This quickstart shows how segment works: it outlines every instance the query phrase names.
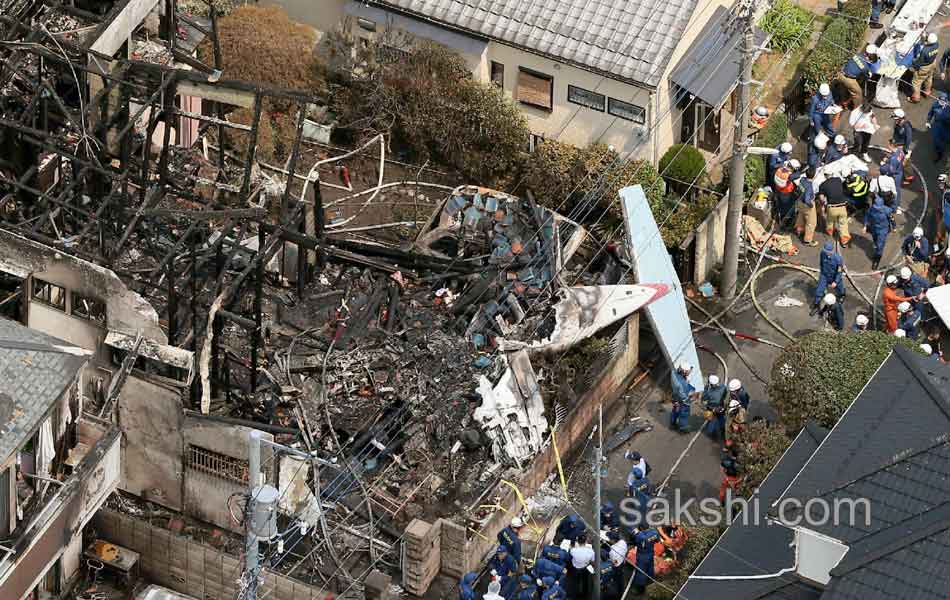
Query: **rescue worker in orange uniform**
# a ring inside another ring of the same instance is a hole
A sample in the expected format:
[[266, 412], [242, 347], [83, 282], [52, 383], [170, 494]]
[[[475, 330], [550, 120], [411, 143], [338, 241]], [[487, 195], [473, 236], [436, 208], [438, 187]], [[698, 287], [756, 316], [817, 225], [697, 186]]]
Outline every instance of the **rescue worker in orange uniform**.
[[886, 322], [886, 328], [888, 333], [894, 333], [898, 328], [898, 305], [902, 302], [909, 301], [912, 299], [903, 295], [898, 285], [898, 278], [894, 275], [888, 275], [885, 281], [886, 285], [883, 291], [883, 297], [884, 311]]

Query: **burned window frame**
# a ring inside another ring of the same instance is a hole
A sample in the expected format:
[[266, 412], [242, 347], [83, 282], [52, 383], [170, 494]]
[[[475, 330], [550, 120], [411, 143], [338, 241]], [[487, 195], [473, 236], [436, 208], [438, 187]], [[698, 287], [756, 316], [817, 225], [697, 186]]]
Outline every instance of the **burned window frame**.
[[186, 456], [186, 467], [195, 471], [202, 473], [227, 481], [240, 484], [248, 484], [249, 461], [237, 458], [198, 445], [188, 444], [188, 450]]
[[[73, 292], [71, 299], [71, 309], [70, 314], [78, 318], [103, 325], [106, 323], [106, 303], [103, 301], [91, 296], [87, 296]], [[89, 302], [96, 305], [100, 308], [98, 316], [90, 314], [92, 311], [83, 312], [77, 309], [84, 302]]]
[[[31, 295], [30, 299], [61, 311], [65, 313], [67, 310], [67, 293], [66, 288], [38, 278], [34, 277], [31, 284]], [[52, 291], [54, 288], [60, 291], [61, 298], [60, 303], [54, 303], [52, 299]]]

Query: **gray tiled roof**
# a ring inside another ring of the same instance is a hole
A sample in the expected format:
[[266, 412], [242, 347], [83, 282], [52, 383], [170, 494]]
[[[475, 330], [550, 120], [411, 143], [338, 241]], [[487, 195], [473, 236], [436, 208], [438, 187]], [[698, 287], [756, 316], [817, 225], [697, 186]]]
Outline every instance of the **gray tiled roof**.
[[65, 391], [68, 385], [74, 381], [79, 370], [88, 360], [87, 354], [67, 343], [9, 320], [0, 318], [0, 461], [4, 460], [26, 442]]
[[645, 0], [639, 1], [585, 0], [560, 0], [552, 2], [541, 0], [369, 0], [369, 3], [391, 8], [413, 15], [434, 20], [451, 27], [460, 29], [618, 77], [656, 88], [699, 0]]
[[741, 517], [732, 523], [694, 572], [692, 576], [736, 576], [740, 578], [729, 580], [714, 580], [690, 578], [679, 592], [681, 598], [712, 600], [747, 600], [764, 598], [817, 599], [821, 592], [800, 581], [793, 574], [762, 579], [740, 579], [749, 576], [760, 577], [764, 574], [776, 573], [795, 564], [794, 533], [786, 527], [769, 522], [766, 518], [770, 503], [780, 496], [824, 438], [828, 431], [810, 422], [800, 433], [760, 486], [757, 496], [759, 503], [753, 503], [751, 510], [758, 510], [755, 521], [745, 522]]

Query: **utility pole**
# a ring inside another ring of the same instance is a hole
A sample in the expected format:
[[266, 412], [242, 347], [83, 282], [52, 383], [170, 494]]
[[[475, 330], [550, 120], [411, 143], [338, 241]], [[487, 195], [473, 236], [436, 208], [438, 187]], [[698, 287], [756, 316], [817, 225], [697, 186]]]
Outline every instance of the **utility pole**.
[[594, 476], [595, 484], [593, 536], [594, 540], [593, 547], [595, 556], [593, 563], [593, 600], [600, 600], [601, 596], [600, 574], [601, 554], [601, 540], [600, 536], [601, 528], [601, 484], [603, 464], [602, 450], [603, 446], [603, 409], [602, 402], [599, 407], [597, 434], [598, 439], [594, 451]]
[[740, 219], [744, 202], [744, 190], [745, 158], [749, 135], [748, 126], [749, 119], [750, 89], [752, 82], [752, 69], [755, 50], [754, 28], [754, 0], [743, 7], [745, 11], [741, 69], [739, 84], [740, 93], [735, 126], [735, 135], [733, 147], [734, 154], [731, 162], [729, 199], [727, 212], [721, 293], [723, 299], [730, 300], [734, 298], [736, 292], [738, 271]]
[[246, 533], [245, 562], [245, 573], [248, 579], [245, 600], [257, 600], [257, 585], [260, 577], [259, 550], [258, 538], [254, 529], [254, 514], [256, 499], [256, 490], [260, 484], [261, 458], [261, 432], [257, 430], [251, 430], [249, 434], [249, 474], [248, 478], [249, 494], [244, 517]]

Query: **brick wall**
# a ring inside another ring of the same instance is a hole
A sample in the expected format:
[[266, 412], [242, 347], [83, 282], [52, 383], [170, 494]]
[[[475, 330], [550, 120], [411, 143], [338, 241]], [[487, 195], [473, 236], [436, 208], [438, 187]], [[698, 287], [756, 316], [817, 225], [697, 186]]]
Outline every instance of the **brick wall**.
[[[234, 600], [243, 568], [239, 558], [198, 543], [162, 528], [109, 509], [101, 509], [92, 520], [100, 538], [140, 553], [139, 566], [140, 574], [148, 581], [200, 599], [211, 600]], [[330, 600], [334, 596], [322, 589], [311, 586], [265, 569], [259, 595], [274, 600]]]
[[419, 596], [423, 595], [440, 570], [441, 542], [441, 529], [443, 521], [439, 520], [433, 525], [419, 519], [413, 519], [405, 530], [404, 543], [405, 558], [403, 564], [403, 586], [409, 593]]

